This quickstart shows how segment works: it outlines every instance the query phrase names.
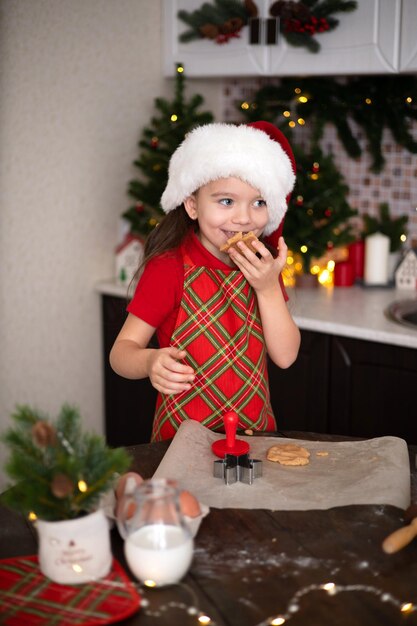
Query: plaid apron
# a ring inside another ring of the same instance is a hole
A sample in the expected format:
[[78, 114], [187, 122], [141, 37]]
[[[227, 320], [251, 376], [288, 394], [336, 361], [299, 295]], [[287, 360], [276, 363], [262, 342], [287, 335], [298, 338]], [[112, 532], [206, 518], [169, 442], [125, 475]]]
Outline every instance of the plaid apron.
[[265, 431], [276, 431], [276, 424], [270, 402], [266, 350], [255, 293], [240, 270], [219, 270], [194, 265], [183, 248], [184, 268], [184, 289], [176, 324], [171, 340], [171, 345], [187, 352], [185, 362], [192, 367], [196, 375], [190, 389], [176, 394], [158, 394], [152, 434], [152, 441], [172, 438], [184, 420], [193, 419], [212, 430], [223, 430], [223, 415], [231, 409], [238, 414], [238, 429], [251, 429]]

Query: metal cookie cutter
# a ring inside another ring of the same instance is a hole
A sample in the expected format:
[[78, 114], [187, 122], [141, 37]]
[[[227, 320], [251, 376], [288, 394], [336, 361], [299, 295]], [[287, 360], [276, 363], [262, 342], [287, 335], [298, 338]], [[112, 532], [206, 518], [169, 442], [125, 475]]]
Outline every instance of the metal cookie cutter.
[[212, 443], [212, 452], [221, 459], [214, 461], [214, 466], [213, 475], [217, 478], [223, 478], [226, 484], [232, 484], [238, 481], [248, 484], [252, 484], [254, 479], [262, 475], [262, 462], [259, 460], [251, 460], [249, 454], [249, 444], [241, 440], [236, 440], [236, 433], [238, 418], [237, 414], [230, 410], [223, 418], [226, 435], [226, 439], [218, 440]]
[[262, 460], [250, 459], [249, 454], [245, 454], [238, 456], [231, 454], [226, 454], [224, 459], [219, 459], [214, 461], [214, 467], [213, 474], [215, 478], [223, 478], [226, 485], [232, 484], [238, 481], [251, 485], [255, 478], [262, 476]]

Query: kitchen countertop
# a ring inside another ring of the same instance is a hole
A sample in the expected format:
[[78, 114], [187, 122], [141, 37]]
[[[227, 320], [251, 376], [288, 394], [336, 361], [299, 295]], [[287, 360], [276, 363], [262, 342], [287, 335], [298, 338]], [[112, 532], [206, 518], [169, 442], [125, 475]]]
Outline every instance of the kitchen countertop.
[[[357, 286], [341, 288], [319, 286], [315, 288], [288, 288], [290, 310], [296, 323], [302, 329], [388, 344], [411, 348], [417, 348], [417, 329], [405, 327], [388, 319], [383, 312], [394, 301], [410, 299], [417, 299], [417, 292], [398, 290], [394, 288], [382, 288]], [[118, 285], [110, 280], [98, 284], [96, 288], [98, 292], [104, 295], [111, 295], [119, 297], [126, 297], [128, 287]]]
[[391, 288], [367, 288], [359, 286], [340, 288], [318, 286], [317, 288], [288, 289], [290, 309], [296, 323], [303, 329], [411, 348], [417, 348], [417, 329], [408, 328], [390, 320], [384, 314], [385, 309], [394, 301], [410, 299], [417, 299], [417, 293]]

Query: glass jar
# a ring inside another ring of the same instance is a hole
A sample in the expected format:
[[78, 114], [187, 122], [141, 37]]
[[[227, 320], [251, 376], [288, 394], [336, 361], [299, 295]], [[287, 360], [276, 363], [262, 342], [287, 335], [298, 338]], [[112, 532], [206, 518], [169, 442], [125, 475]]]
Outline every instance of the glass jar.
[[193, 539], [181, 512], [179, 500], [179, 491], [173, 483], [166, 479], [150, 479], [139, 485], [131, 496], [126, 496], [122, 501], [117, 519], [118, 528], [120, 533], [125, 540], [124, 549], [125, 556], [130, 569], [137, 579], [148, 585], [155, 586], [169, 585], [179, 582], [189, 569], [193, 555]]

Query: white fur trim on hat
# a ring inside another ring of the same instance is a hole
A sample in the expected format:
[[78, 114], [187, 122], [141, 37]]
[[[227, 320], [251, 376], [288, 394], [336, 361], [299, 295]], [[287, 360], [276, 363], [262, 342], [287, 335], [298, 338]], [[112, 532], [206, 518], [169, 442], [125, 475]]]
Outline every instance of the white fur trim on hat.
[[199, 127], [189, 133], [173, 154], [170, 161], [168, 182], [161, 198], [161, 205], [166, 214], [182, 204], [185, 199], [202, 186], [214, 180], [230, 177], [239, 178], [259, 191], [267, 206], [269, 220], [263, 232], [264, 235], [269, 235], [278, 227], [287, 209], [286, 198], [294, 186], [295, 178], [290, 159], [279, 143], [262, 130], [244, 125], [236, 126], [230, 124], [214, 123]]

